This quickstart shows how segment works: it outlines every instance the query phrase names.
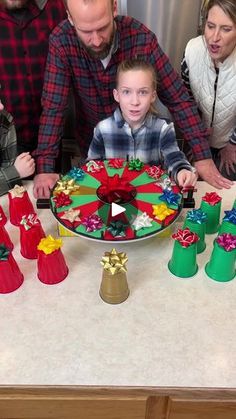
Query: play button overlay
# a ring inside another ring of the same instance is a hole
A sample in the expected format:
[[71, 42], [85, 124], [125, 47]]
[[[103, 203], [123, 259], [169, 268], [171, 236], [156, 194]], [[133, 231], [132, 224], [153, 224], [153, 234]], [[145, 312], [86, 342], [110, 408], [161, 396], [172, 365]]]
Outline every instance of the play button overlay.
[[126, 211], [126, 208], [123, 207], [115, 203], [112, 203], [111, 206], [111, 216], [114, 217]]
[[102, 184], [97, 190], [97, 196], [99, 201], [98, 214], [102, 219], [107, 228], [112, 222], [121, 221], [127, 225], [131, 225], [133, 219], [137, 216], [138, 210], [138, 206], [135, 198], [137, 193], [135, 188], [130, 195], [126, 193], [126, 190], [122, 191], [118, 190], [110, 190], [108, 195], [104, 194], [104, 189]]

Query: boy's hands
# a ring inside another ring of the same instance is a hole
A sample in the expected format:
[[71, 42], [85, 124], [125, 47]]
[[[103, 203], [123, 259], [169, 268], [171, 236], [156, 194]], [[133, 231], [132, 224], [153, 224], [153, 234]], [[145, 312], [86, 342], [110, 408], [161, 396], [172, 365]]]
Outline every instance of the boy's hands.
[[26, 152], [22, 153], [18, 156], [17, 157], [14, 163], [15, 168], [19, 174], [20, 178], [24, 178], [29, 176], [33, 174], [35, 170], [35, 162], [29, 152]]
[[183, 169], [178, 172], [177, 177], [178, 185], [183, 188], [185, 187], [194, 186], [195, 186], [198, 177], [197, 174], [189, 170]]

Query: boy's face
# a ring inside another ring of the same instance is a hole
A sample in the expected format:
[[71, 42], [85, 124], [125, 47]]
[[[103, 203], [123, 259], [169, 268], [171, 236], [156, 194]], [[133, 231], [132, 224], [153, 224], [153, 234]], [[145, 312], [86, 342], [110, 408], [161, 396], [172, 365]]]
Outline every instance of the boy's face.
[[138, 128], [142, 123], [145, 118], [147, 113], [149, 110], [151, 105], [156, 99], [156, 92], [153, 87], [153, 83], [152, 76], [151, 72], [146, 70], [128, 70], [130, 71], [121, 72], [119, 76], [117, 89], [114, 89], [113, 93], [115, 100], [119, 103], [122, 114], [124, 118], [131, 128]]

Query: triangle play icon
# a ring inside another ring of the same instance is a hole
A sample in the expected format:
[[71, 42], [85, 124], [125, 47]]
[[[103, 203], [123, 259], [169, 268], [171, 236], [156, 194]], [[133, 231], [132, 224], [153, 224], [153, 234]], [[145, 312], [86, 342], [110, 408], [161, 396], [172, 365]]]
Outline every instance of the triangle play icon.
[[112, 217], [114, 217], [126, 211], [127, 210], [123, 207], [115, 203], [112, 203], [111, 206], [111, 213]]

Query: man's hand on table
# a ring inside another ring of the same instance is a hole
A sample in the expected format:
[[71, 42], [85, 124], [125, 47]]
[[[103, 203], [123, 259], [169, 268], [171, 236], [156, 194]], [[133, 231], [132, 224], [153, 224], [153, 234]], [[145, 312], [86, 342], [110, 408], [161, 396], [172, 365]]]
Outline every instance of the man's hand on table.
[[220, 170], [225, 166], [226, 173], [229, 175], [231, 170], [234, 174], [235, 171], [236, 157], [236, 146], [232, 144], [228, 143], [225, 147], [220, 150], [219, 155], [220, 153], [220, 158], [221, 160], [219, 168]]
[[53, 187], [59, 178], [59, 174], [55, 173], [43, 173], [35, 176], [34, 179], [33, 194], [36, 199], [40, 198], [44, 199], [50, 197], [50, 191]]
[[214, 187], [218, 189], [220, 189], [224, 188], [228, 189], [233, 185], [232, 181], [222, 176], [216, 167], [212, 159], [206, 159], [204, 160], [196, 161], [194, 165], [197, 170], [200, 177], [205, 181]]

